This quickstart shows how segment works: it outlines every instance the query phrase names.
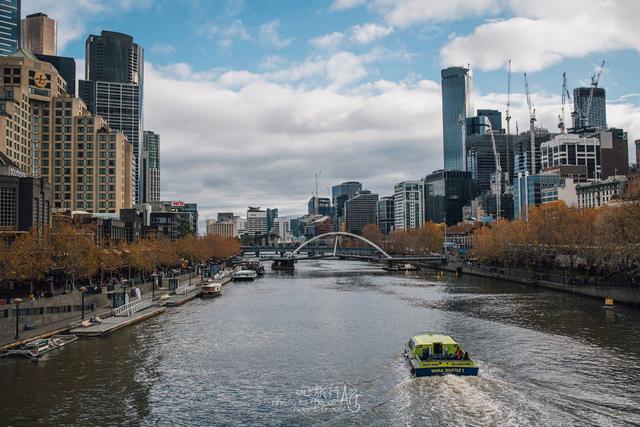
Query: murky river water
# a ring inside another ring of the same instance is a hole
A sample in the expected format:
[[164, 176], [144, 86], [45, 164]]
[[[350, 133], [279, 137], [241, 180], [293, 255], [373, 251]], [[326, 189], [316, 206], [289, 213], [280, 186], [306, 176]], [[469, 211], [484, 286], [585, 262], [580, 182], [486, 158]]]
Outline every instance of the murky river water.
[[[252, 283], [235, 283], [225, 286], [223, 296], [214, 300], [197, 300], [103, 339], [84, 339], [46, 356], [36, 365], [23, 360], [0, 360], [0, 425], [307, 425], [311, 424], [408, 425], [640, 425], [640, 311], [622, 307], [606, 310], [598, 300], [470, 277], [439, 276], [434, 272], [404, 275], [390, 274], [366, 263], [317, 261], [298, 263], [295, 274], [271, 273]], [[402, 350], [410, 335], [423, 331], [444, 332], [460, 340], [480, 365], [479, 377], [411, 378]]]

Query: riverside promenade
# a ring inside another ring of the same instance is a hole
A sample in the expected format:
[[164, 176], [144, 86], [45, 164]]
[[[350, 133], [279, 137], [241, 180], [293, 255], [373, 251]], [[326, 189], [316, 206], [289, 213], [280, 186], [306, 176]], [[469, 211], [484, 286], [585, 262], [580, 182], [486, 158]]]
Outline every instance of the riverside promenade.
[[616, 302], [623, 303], [630, 306], [640, 307], [640, 288], [622, 285], [606, 285], [586, 283], [570, 283], [568, 276], [549, 277], [549, 274], [541, 273], [517, 274], [513, 270], [510, 275], [508, 268], [491, 268], [477, 266], [462, 262], [449, 262], [448, 264], [436, 267], [428, 265], [419, 265], [423, 268], [430, 268], [447, 271], [460, 274], [497, 279], [530, 286], [535, 286], [567, 293], [571, 293], [599, 299], [611, 298]]
[[[156, 288], [154, 293], [149, 288], [149, 284], [138, 286], [145, 291], [141, 295], [141, 301], [151, 300], [154, 294], [153, 303], [149, 307], [131, 316], [123, 317], [112, 316], [114, 311], [108, 304], [97, 308], [93, 311], [85, 311], [85, 321], [94, 315], [102, 319], [102, 324], [88, 327], [81, 327], [82, 320], [80, 313], [59, 321], [40, 326], [32, 330], [20, 330], [18, 341], [14, 339], [15, 329], [7, 333], [0, 334], [0, 351], [15, 348], [35, 339], [47, 338], [57, 334], [70, 333], [87, 336], [99, 336], [109, 333], [138, 322], [155, 315], [159, 314], [165, 310], [163, 299], [170, 298], [168, 288]], [[181, 287], [189, 284], [189, 275], [178, 276], [178, 283]], [[200, 279], [192, 276], [192, 283], [199, 283]], [[21, 315], [21, 326], [24, 325]]]

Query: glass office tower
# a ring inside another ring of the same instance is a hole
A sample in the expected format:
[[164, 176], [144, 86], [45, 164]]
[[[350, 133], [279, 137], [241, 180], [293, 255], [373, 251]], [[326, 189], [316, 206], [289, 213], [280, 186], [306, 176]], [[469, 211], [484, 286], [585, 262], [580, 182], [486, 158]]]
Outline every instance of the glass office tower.
[[7, 56], [15, 52], [19, 48], [21, 21], [21, 0], [0, 0], [0, 56]]
[[463, 125], [466, 118], [472, 116], [471, 93], [472, 83], [470, 69], [462, 67], [449, 67], [441, 71], [442, 83], [443, 140], [444, 148], [444, 170], [466, 170], [465, 163], [465, 155]]

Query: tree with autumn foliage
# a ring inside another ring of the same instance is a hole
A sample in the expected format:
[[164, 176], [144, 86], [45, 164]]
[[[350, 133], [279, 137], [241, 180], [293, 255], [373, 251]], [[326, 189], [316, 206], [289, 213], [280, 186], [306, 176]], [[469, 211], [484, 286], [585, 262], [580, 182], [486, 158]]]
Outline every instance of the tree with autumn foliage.
[[362, 232], [362, 237], [366, 238], [377, 245], [381, 247], [384, 245], [385, 236], [384, 235], [376, 224], [368, 224], [363, 227]]
[[395, 230], [390, 233], [387, 240], [387, 244], [388, 252], [403, 254], [418, 254], [441, 253], [443, 248], [444, 240], [444, 225], [429, 222], [417, 229], [403, 230]]
[[77, 279], [88, 279], [97, 273], [99, 266], [99, 261], [96, 253], [97, 249], [94, 240], [94, 236], [89, 229], [81, 227], [75, 227], [68, 224], [63, 224], [50, 232], [50, 243], [51, 255], [53, 259], [55, 268], [61, 269], [65, 275], [65, 285], [69, 290], [69, 280], [71, 280], [71, 289], [75, 289], [75, 284]]
[[50, 271], [54, 264], [51, 254], [51, 249], [50, 244], [47, 238], [38, 234], [36, 230], [32, 230], [29, 232], [18, 236], [12, 244], [5, 258], [5, 272], [7, 278], [19, 281], [30, 283], [30, 292], [34, 291], [34, 282], [44, 279], [46, 274]]

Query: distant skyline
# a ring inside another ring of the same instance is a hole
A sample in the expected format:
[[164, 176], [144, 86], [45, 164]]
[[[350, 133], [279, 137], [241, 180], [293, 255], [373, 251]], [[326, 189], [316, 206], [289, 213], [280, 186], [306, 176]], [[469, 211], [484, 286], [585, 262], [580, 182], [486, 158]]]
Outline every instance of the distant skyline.
[[248, 205], [279, 208], [281, 215], [304, 213], [315, 186], [314, 173], [320, 171], [320, 196], [330, 196], [330, 186], [354, 179], [381, 196], [392, 194], [395, 182], [424, 176], [443, 167], [440, 70], [448, 65], [472, 65], [475, 108], [505, 109], [507, 84], [506, 61], [512, 58], [512, 130], [528, 128], [522, 73], [527, 70], [540, 126], [556, 131], [563, 71], [567, 73], [570, 89], [587, 84], [603, 58], [607, 61], [600, 85], [607, 90], [607, 124], [629, 131], [630, 159], [635, 159], [633, 140], [640, 138], [640, 82], [635, 73], [640, 67], [640, 3], [591, 0], [542, 1], [508, 0], [338, 0], [334, 1], [150, 0], [22, 0], [23, 15], [42, 11], [58, 21], [58, 54], [78, 59], [78, 79], [84, 78], [84, 42], [89, 34], [99, 34], [103, 29], [128, 33], [145, 48], [145, 128], [161, 134], [162, 199], [198, 202], [202, 222], [221, 210], [242, 214]]

